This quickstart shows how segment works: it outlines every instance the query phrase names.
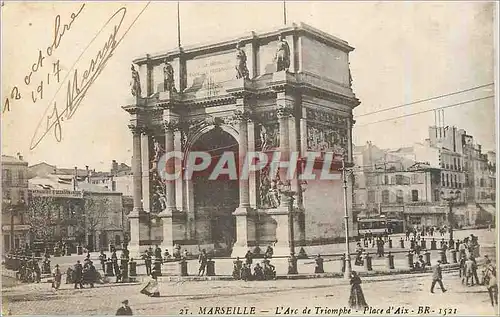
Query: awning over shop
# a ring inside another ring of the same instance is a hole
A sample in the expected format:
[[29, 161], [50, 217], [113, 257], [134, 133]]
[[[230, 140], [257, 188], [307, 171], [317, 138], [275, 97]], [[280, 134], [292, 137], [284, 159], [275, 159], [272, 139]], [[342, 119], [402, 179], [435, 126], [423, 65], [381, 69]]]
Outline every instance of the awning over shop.
[[496, 209], [494, 205], [492, 204], [478, 204], [479, 206], [482, 210], [487, 212], [494, 216], [496, 216]]

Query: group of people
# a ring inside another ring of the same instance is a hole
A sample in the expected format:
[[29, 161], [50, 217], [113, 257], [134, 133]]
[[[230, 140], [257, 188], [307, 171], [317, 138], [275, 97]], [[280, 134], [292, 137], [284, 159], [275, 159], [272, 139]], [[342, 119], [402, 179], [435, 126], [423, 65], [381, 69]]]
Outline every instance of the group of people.
[[419, 241], [420, 237], [427, 236], [434, 236], [434, 233], [439, 233], [440, 236], [444, 236], [448, 231], [448, 227], [444, 225], [442, 226], [429, 226], [415, 227], [407, 228], [405, 233], [406, 235], [406, 241], [410, 240], [410, 235], [414, 235], [412, 236]]
[[[78, 259], [76, 263], [73, 267], [69, 267], [66, 272], [66, 284], [74, 284], [74, 289], [80, 288], [84, 288], [83, 284], [89, 284], [92, 289], [95, 283], [100, 280], [100, 275], [90, 259], [91, 258], [85, 258], [83, 266]], [[54, 281], [56, 278], [56, 273], [54, 273]], [[59, 269], [58, 265], [56, 268]]]
[[40, 283], [41, 279], [42, 270], [37, 259], [33, 255], [32, 259], [24, 257], [20, 258], [19, 266], [16, 275], [17, 279], [24, 283]]
[[241, 261], [238, 256], [233, 263], [233, 271], [232, 275], [235, 280], [242, 280], [246, 281], [253, 280], [271, 280], [276, 278], [276, 271], [275, 266], [271, 264], [269, 259], [265, 256], [261, 263], [255, 263], [252, 271], [253, 258], [248, 253], [245, 257], [245, 262]]

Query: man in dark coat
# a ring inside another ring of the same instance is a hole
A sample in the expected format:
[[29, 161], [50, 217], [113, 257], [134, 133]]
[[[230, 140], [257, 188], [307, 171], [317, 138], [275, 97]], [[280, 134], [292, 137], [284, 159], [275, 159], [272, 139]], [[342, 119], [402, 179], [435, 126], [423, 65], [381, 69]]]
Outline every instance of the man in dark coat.
[[199, 265], [200, 263], [199, 270], [199, 276], [203, 276], [205, 273], [206, 268], [208, 260], [207, 254], [205, 249], [204, 248], [199, 256]]
[[434, 293], [434, 288], [436, 283], [438, 283], [443, 293], [447, 291], [446, 290], [442, 282], [442, 275], [441, 260], [436, 261], [438, 262], [433, 268], [432, 281], [430, 293]]
[[119, 308], [118, 309], [116, 313], [117, 317], [119, 315], [133, 315], [133, 313], [131, 309], [128, 305], [129, 304], [128, 300], [124, 300], [122, 303], [122, 306]]
[[83, 278], [83, 267], [80, 262], [79, 259], [76, 264], [74, 266], [74, 273], [73, 271], [74, 277], [74, 288], [77, 289], [79, 284], [80, 288], [83, 288], [82, 280]]

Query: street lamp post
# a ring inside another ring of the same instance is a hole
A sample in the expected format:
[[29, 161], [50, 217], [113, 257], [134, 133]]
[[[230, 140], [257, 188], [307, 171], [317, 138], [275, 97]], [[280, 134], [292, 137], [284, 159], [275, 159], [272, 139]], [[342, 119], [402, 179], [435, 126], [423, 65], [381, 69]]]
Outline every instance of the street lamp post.
[[449, 238], [449, 249], [454, 248], [453, 231], [454, 221], [453, 209], [452, 211], [454, 201], [459, 199], [460, 197], [460, 192], [461, 191], [458, 190], [454, 191], [450, 191], [448, 196], [447, 197], [443, 191], [441, 193], [442, 199], [446, 201], [449, 209], [448, 210], [448, 221], [450, 237]]
[[346, 279], [350, 278], [351, 272], [352, 271], [350, 255], [349, 236], [349, 227], [348, 222], [349, 220], [347, 198], [347, 179], [344, 154], [342, 157], [342, 169], [341, 167], [343, 184], [344, 204], [344, 208], [345, 230], [345, 242], [346, 246], [345, 263], [345, 269], [344, 276]]

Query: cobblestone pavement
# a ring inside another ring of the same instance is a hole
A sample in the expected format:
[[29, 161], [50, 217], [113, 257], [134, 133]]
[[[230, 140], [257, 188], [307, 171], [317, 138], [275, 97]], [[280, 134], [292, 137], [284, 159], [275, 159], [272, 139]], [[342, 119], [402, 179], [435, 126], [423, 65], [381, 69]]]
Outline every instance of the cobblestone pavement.
[[[128, 299], [135, 315], [171, 315], [184, 313], [191, 314], [204, 314], [203, 309], [207, 306], [206, 315], [210, 307], [254, 306], [258, 315], [273, 315], [287, 308], [298, 309], [298, 315], [302, 315], [305, 307], [312, 308], [310, 314], [316, 314], [314, 307], [327, 307], [331, 309], [339, 309], [347, 306], [350, 287], [345, 279], [311, 279], [309, 280], [286, 280], [255, 282], [227, 281], [186, 282], [182, 283], [163, 282], [160, 286], [161, 297], [157, 298], [148, 297], [139, 293], [141, 285], [137, 284], [131, 285], [99, 285], [93, 289], [74, 290], [71, 285], [63, 285], [62, 289], [56, 291], [50, 290], [50, 284], [35, 284], [18, 286], [3, 290], [3, 314], [9, 310], [14, 315], [42, 315], [46, 314], [69, 315], [113, 315], [123, 299]], [[387, 309], [391, 307], [406, 307], [409, 314], [416, 315], [420, 306], [429, 306], [431, 314], [464, 315], [495, 315], [495, 310], [490, 304], [488, 294], [484, 286], [465, 287], [460, 283], [457, 273], [444, 274], [444, 283], [448, 291], [443, 293], [437, 288], [434, 294], [429, 293], [430, 275], [399, 275], [365, 278], [362, 285], [367, 302], [375, 309]], [[353, 315], [364, 313], [352, 311]], [[392, 309], [391, 314], [397, 312]]]

